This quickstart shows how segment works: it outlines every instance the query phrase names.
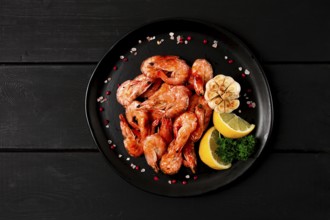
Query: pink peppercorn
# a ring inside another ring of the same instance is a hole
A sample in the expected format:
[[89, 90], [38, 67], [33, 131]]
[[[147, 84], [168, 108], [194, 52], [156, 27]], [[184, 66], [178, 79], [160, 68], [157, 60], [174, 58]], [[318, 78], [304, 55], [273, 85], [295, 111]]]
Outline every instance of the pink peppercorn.
[[104, 124], [107, 125], [109, 124], [109, 120], [104, 120]]
[[234, 61], [235, 60], [229, 59], [228, 62], [230, 64], [232, 64]]
[[106, 95], [110, 95], [111, 93], [111, 91], [106, 91]]
[[188, 184], [187, 183], [187, 181], [183, 180], [182, 183], [184, 185]]
[[247, 76], [243, 73], [241, 74], [242, 78], [245, 78]]
[[158, 176], [154, 176], [153, 180], [154, 178], [154, 181], [158, 181], [159, 179], [159, 177]]
[[139, 170], [139, 166], [136, 166], [135, 169], [138, 170]]
[[192, 39], [191, 36], [188, 36], [187, 39], [189, 41]]
[[118, 68], [119, 67], [115, 66], [114, 65], [113, 70], [117, 70]]
[[124, 57], [126, 58], [123, 58], [123, 61], [126, 62], [128, 61], [128, 58]]
[[193, 179], [196, 180], [198, 179], [198, 176], [194, 176]]
[[102, 108], [101, 106], [99, 109], [100, 112], [103, 112], [104, 110], [103, 106]]
[[177, 182], [174, 178], [172, 181], [171, 179], [171, 183], [174, 184]]
[[205, 38], [203, 41], [203, 44], [207, 44], [208, 42]]

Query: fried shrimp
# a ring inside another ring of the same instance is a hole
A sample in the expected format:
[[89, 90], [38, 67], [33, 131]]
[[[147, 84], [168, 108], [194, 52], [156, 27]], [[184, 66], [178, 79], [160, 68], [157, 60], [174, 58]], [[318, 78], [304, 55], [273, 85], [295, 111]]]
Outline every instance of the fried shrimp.
[[158, 115], [167, 117], [172, 118], [180, 114], [186, 110], [189, 104], [189, 99], [190, 91], [184, 86], [174, 86], [163, 83], [160, 89], [157, 90], [153, 95], [149, 97], [149, 99], [141, 103], [140, 108], [150, 111], [157, 111]]
[[174, 174], [178, 172], [181, 166], [183, 161], [182, 154], [182, 150], [185, 145], [189, 139], [191, 133], [196, 129], [197, 125], [197, 119], [194, 113], [190, 112], [184, 112], [174, 121], [173, 126], [174, 134], [175, 138], [170, 144], [166, 153], [162, 157], [160, 163], [160, 168], [163, 173], [170, 175]]
[[161, 136], [157, 133], [155, 134], [149, 135], [144, 141], [143, 148], [144, 154], [147, 162], [149, 166], [151, 166], [156, 173], [159, 171], [158, 162], [158, 161], [165, 152], [167, 147], [167, 146], [165, 142]]
[[205, 89], [204, 89], [206, 82], [213, 78], [213, 69], [210, 63], [204, 59], [196, 59], [192, 66], [191, 73], [191, 74], [189, 78], [189, 84], [193, 85], [194, 91], [195, 89], [196, 94], [200, 95], [204, 95]]
[[133, 157], [138, 157], [142, 155], [143, 153], [143, 148], [141, 144], [138, 136], [133, 132], [123, 114], [120, 114], [119, 117], [120, 121], [120, 125], [123, 137], [124, 137], [124, 141], [123, 141], [125, 149], [127, 150], [128, 154], [132, 156]]
[[190, 71], [190, 67], [186, 63], [185, 61], [181, 59], [177, 56], [162, 56], [156, 55], [158, 56], [153, 56], [143, 61], [141, 68], [141, 72], [148, 77], [155, 79], [160, 78], [166, 83], [172, 85], [182, 85], [188, 80]]
[[192, 173], [196, 173], [197, 162], [197, 158], [194, 146], [194, 142], [192, 141], [188, 141], [185, 146], [184, 146], [182, 151], [183, 157], [183, 165], [191, 169]]
[[128, 80], [121, 84], [117, 90], [116, 95], [117, 100], [122, 106], [126, 107], [134, 100], [146, 91], [152, 84], [154, 80], [150, 78], [149, 78], [143, 74], [140, 74], [132, 80]]
[[140, 132], [140, 137], [142, 141], [149, 135], [150, 131], [149, 119], [148, 112], [145, 110], [138, 108], [140, 106], [140, 102], [138, 101], [133, 101], [132, 103], [128, 105], [125, 111], [125, 114], [128, 122], [132, 127]]
[[195, 143], [199, 141], [210, 122], [213, 110], [206, 98], [213, 99], [213, 93], [207, 90], [210, 85], [206, 83], [213, 80], [213, 70], [211, 64], [204, 59], [198, 59], [194, 61], [191, 68], [185, 61], [176, 56], [166, 56], [156, 55], [145, 59], [140, 66], [141, 74], [131, 80], [124, 81], [118, 88], [116, 96], [117, 100], [125, 109], [125, 114], [119, 114], [121, 133], [122, 131], [124, 146], [129, 155], [133, 157], [138, 157], [144, 155], [146, 162], [156, 173], [161, 172], [167, 175], [177, 174], [183, 165], [193, 173], [197, 172], [197, 159]]
[[206, 101], [203, 96], [198, 96], [200, 95], [194, 94], [190, 99], [188, 110], [196, 114], [197, 120], [197, 127], [192, 133], [190, 138], [193, 142], [197, 142], [201, 137], [206, 128], [207, 128], [211, 118], [213, 112]]

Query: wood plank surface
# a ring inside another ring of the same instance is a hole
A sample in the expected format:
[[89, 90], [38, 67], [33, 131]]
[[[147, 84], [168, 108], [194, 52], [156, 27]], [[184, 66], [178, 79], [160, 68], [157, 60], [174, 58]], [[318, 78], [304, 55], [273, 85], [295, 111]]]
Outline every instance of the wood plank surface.
[[63, 66], [49, 65], [33, 66], [0, 66], [0, 130], [1, 134], [0, 139], [0, 148], [23, 149], [77, 149], [96, 148], [89, 132], [84, 110], [84, 97], [89, 78], [93, 70], [94, 66]]
[[[1, 133], [0, 140], [0, 149], [49, 149], [96, 149], [86, 122], [84, 108], [85, 90], [95, 65], [5, 65], [0, 67], [0, 129]], [[291, 150], [321, 152], [330, 152], [330, 137], [327, 133], [330, 127], [329, 113], [330, 109], [330, 91], [328, 87], [330, 65], [311, 65], [296, 64], [292, 65], [264, 65], [264, 69], [270, 85], [274, 101], [275, 116], [273, 133], [271, 138], [270, 147], [275, 150]]]
[[195, 18], [220, 25], [236, 34], [251, 47], [259, 59], [268, 62], [330, 62], [330, 34], [328, 30], [330, 23], [328, 17], [328, 8], [324, 7], [323, 0], [293, 0], [289, 1], [281, 0], [264, 1], [260, 0], [248, 1], [235, 0], [227, 1], [212, 0], [207, 2], [198, 0], [182, 1], [170, 0], [165, 3], [160, 0], [151, 1], [147, 0], [138, 0], [132, 1], [124, 0], [110, 1], [98, 0], [94, 1], [78, 0], [69, 0], [57, 1], [53, 0], [27, 1], [0, 0], [0, 63], [15, 62], [92, 62], [99, 61], [109, 47], [129, 31], [151, 21], [171, 17]]
[[278, 153], [267, 155], [251, 170], [235, 182], [227, 187], [199, 197], [183, 198], [170, 198], [151, 194], [140, 190], [122, 180], [108, 165], [103, 159], [100, 153], [0, 153], [0, 170], [1, 176], [0, 183], [0, 219], [90, 219], [192, 219], [210, 219], [218, 216], [228, 219], [306, 219], [322, 220], [330, 218], [329, 199], [330, 182], [329, 178], [330, 154], [314, 154]]

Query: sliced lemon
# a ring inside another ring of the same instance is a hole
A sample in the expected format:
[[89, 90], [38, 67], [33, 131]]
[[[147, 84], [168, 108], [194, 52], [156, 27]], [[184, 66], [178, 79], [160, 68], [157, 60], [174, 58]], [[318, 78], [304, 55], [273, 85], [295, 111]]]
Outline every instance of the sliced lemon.
[[217, 143], [216, 143], [220, 136], [220, 134], [215, 127], [210, 127], [206, 132], [202, 138], [200, 142], [199, 149], [199, 156], [203, 163], [204, 163], [212, 169], [221, 170], [227, 169], [231, 167], [231, 163], [224, 163], [221, 159], [215, 152], [218, 146]]
[[240, 138], [245, 136], [249, 134], [255, 127], [255, 125], [253, 124], [248, 123], [247, 121], [233, 113], [219, 113], [215, 111], [213, 113], [213, 120], [214, 126], [224, 137], [231, 138]]

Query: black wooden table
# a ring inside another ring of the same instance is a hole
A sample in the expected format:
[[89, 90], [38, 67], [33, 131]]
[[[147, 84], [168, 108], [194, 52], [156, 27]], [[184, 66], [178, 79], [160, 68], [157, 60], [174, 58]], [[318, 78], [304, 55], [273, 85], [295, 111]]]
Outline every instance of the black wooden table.
[[[227, 218], [231, 219], [330, 219], [330, 134], [330, 92], [329, 88], [330, 72], [330, 15], [326, 0], [263, 1], [259, 0], [249, 1], [238, 0], [186, 1], [150, 1], [146, 0], [126, 1], [121, 0], [107, 1], [56, 1], [50, 0], [34, 1], [0, 0], [0, 219], [193, 219]], [[89, 131], [85, 117], [84, 106], [85, 93], [88, 81], [96, 65], [112, 44], [129, 31], [150, 21], [167, 17], [179, 17], [196, 18], [222, 26], [236, 34], [253, 50], [265, 71], [273, 96], [275, 112], [274, 127], [270, 141], [255, 167], [228, 187], [200, 196], [185, 198], [170, 198], [156, 195], [139, 190], [122, 179], [109, 166], [95, 144]]]

